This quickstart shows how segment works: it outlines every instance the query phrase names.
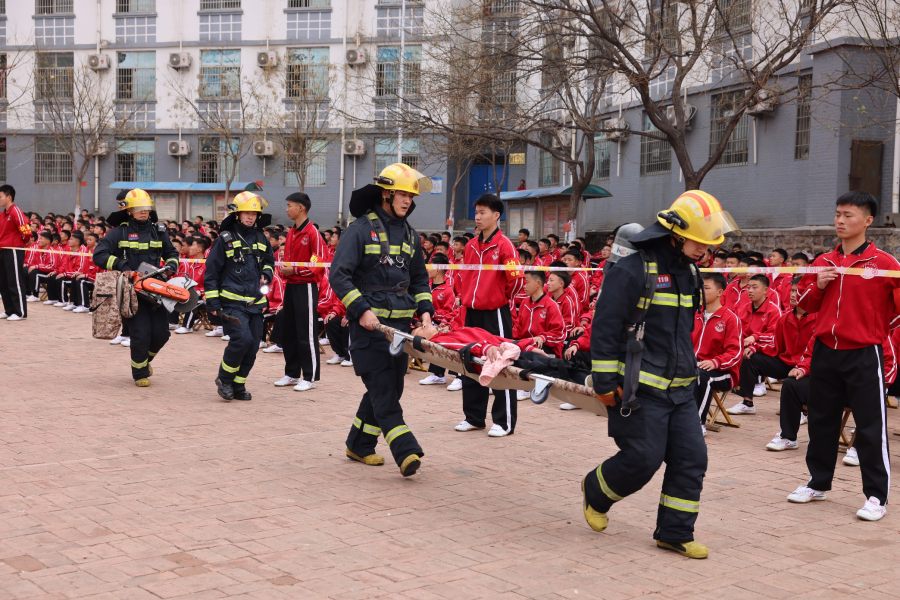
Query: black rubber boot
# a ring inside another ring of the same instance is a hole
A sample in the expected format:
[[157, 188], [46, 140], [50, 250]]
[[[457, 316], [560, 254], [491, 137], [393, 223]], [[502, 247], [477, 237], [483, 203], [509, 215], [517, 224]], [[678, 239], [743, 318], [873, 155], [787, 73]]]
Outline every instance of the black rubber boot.
[[248, 401], [252, 400], [252, 394], [243, 387], [233, 387], [233, 396], [234, 400], [244, 401]]
[[230, 382], [223, 382], [219, 377], [215, 381], [217, 388], [218, 395], [225, 401], [230, 401], [234, 399], [235, 395], [233, 387]]

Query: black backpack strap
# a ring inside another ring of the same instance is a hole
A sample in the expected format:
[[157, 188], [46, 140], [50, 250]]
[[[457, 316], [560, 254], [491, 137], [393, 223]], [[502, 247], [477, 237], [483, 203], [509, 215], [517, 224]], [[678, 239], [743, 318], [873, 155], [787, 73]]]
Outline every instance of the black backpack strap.
[[643, 350], [644, 322], [654, 296], [658, 280], [658, 265], [654, 255], [645, 249], [639, 250], [643, 265], [644, 279], [643, 289], [636, 305], [632, 310], [632, 320], [626, 327], [626, 341], [622, 401], [619, 413], [624, 417], [630, 416], [631, 412], [640, 407], [636, 395], [639, 384], [640, 370]]

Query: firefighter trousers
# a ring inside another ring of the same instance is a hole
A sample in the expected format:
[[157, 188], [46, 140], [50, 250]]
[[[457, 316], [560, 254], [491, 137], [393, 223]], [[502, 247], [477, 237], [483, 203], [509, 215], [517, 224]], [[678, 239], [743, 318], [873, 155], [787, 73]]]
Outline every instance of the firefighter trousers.
[[[236, 390], [244, 389], [247, 378], [255, 362], [263, 334], [263, 316], [261, 312], [251, 312], [240, 307], [232, 307], [225, 305], [221, 311], [230, 319], [222, 319], [224, 333], [229, 336], [229, 342], [225, 349], [218, 371], [218, 378], [227, 383], [232, 383]], [[238, 320], [235, 323], [232, 318]]]
[[149, 367], [150, 363], [166, 343], [170, 336], [168, 325], [168, 312], [162, 307], [139, 296], [138, 310], [132, 318], [123, 320], [130, 337], [131, 366], [133, 379], [137, 380], [148, 377], [150, 373]]
[[[346, 441], [347, 448], [359, 456], [366, 456], [374, 452], [379, 435], [383, 435], [398, 467], [409, 454], [425, 455], [423, 451], [404, 419], [400, 400], [403, 392], [404, 380], [408, 365], [408, 356], [405, 352], [397, 356], [390, 356], [388, 342], [382, 333], [366, 331], [354, 321], [350, 324], [350, 352], [356, 374], [361, 377], [367, 391], [363, 396]], [[409, 331], [409, 321], [385, 321], [387, 325], [403, 331]]]
[[603, 513], [608, 512], [612, 505], [639, 490], [650, 481], [663, 462], [666, 464], [659, 504], [654, 539], [679, 543], [693, 540], [694, 527], [698, 514], [703, 480], [707, 466], [707, 449], [698, 422], [693, 385], [685, 387], [669, 388], [664, 397], [637, 393], [641, 408], [623, 418], [615, 408], [609, 411], [609, 433], [619, 448], [619, 452], [588, 473], [584, 481], [586, 500], [592, 508]]

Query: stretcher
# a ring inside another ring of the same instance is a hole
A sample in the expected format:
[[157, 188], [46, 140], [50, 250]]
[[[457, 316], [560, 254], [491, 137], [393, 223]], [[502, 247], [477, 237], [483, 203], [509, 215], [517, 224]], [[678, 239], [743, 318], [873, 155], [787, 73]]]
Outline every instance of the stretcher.
[[[597, 399], [591, 388], [567, 380], [534, 373], [527, 373], [515, 366], [507, 366], [492, 380], [491, 389], [503, 389], [529, 391], [531, 401], [536, 404], [543, 404], [549, 396], [563, 402], [567, 402], [601, 416], [607, 416], [607, 406]], [[478, 381], [478, 373], [470, 369], [464, 362], [459, 352], [444, 347], [440, 345], [378, 323], [376, 329], [385, 335], [390, 344], [390, 353], [395, 356], [404, 352], [417, 359], [428, 362]], [[484, 359], [473, 357], [470, 361], [476, 365], [484, 364]]]

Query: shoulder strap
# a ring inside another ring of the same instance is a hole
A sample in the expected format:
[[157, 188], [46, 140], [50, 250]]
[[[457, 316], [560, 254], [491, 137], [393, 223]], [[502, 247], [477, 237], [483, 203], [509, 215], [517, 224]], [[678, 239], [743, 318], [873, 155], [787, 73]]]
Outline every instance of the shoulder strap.
[[234, 238], [231, 232], [226, 230], [220, 232], [219, 236], [225, 244], [230, 244]]
[[644, 275], [644, 284], [642, 292], [635, 307], [632, 312], [631, 324], [637, 324], [642, 323], [650, 306], [655, 293], [658, 279], [658, 266], [654, 254], [647, 250], [642, 249], [638, 251], [642, 260]]
[[382, 257], [390, 255], [389, 239], [385, 228], [381, 220], [374, 211], [371, 211], [366, 214], [370, 224], [378, 237], [381, 249], [381, 253]]

